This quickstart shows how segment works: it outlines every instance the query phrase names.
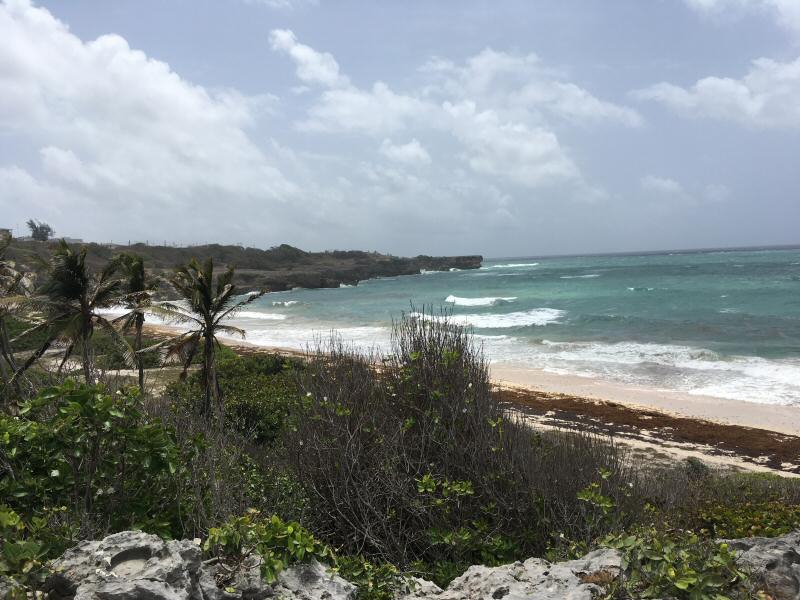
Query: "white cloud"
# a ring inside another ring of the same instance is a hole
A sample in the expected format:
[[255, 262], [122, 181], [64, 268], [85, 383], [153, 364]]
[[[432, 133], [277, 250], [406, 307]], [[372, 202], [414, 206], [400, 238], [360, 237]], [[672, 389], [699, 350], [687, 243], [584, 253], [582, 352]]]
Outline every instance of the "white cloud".
[[800, 2], [796, 0], [683, 0], [689, 7], [707, 16], [711, 15], [732, 14], [736, 17], [754, 13], [762, 13], [772, 15], [781, 26], [796, 33], [800, 33]]
[[741, 79], [721, 77], [706, 77], [687, 88], [664, 82], [633, 93], [637, 99], [657, 101], [684, 115], [734, 121], [747, 126], [764, 128], [800, 127], [800, 71], [800, 58], [792, 62], [784, 63], [764, 58], [754, 60], [748, 73]]
[[644, 191], [667, 195], [680, 195], [684, 194], [683, 186], [678, 182], [670, 178], [651, 175], [647, 175], [641, 179], [641, 186]]
[[331, 54], [318, 52], [309, 46], [297, 42], [295, 34], [290, 30], [283, 30], [275, 29], [270, 32], [270, 43], [273, 50], [280, 51], [288, 54], [295, 63], [298, 78], [307, 83], [315, 83], [330, 87], [344, 87], [349, 85], [348, 79], [340, 74], [338, 63]]
[[383, 140], [379, 150], [381, 154], [394, 161], [411, 165], [428, 164], [432, 161], [428, 152], [422, 144], [415, 138], [405, 144], [394, 144], [389, 138]]
[[538, 111], [547, 117], [555, 117], [573, 123], [613, 123], [636, 128], [643, 123], [642, 117], [634, 109], [599, 99], [587, 90], [568, 80], [560, 71], [547, 67], [535, 54], [517, 55], [496, 51], [488, 48], [464, 62], [463, 67], [439, 57], [430, 61], [420, 70], [433, 76], [433, 83], [427, 92], [451, 98], [469, 98], [483, 105], [490, 105], [496, 109], [527, 118], [536, 118]]
[[444, 108], [451, 118], [454, 135], [462, 142], [468, 151], [466, 158], [471, 168], [477, 172], [507, 179], [519, 185], [533, 187], [554, 183], [581, 179], [576, 166], [561, 147], [556, 136], [552, 132], [539, 128], [531, 128], [521, 123], [503, 122], [493, 110], [478, 112], [473, 102], [463, 102], [456, 105], [446, 103]]
[[351, 86], [340, 89], [326, 90], [308, 112], [308, 117], [297, 124], [300, 130], [326, 133], [353, 131], [371, 135], [386, 135], [405, 129], [411, 123], [429, 120], [437, 110], [436, 106], [422, 99], [409, 95], [396, 93], [384, 82], [376, 82], [369, 91]]
[[[420, 69], [432, 81], [425, 88], [407, 93], [398, 93], [380, 80], [367, 90], [349, 84], [323, 91], [308, 111], [307, 117], [296, 125], [303, 131], [332, 133], [353, 132], [374, 136], [384, 136], [410, 130], [448, 136], [460, 145], [460, 156], [475, 173], [531, 188], [565, 182], [582, 186], [582, 196], [601, 197], [602, 193], [583, 184], [579, 169], [562, 146], [544, 116], [580, 123], [607, 121], [635, 127], [643, 121], [636, 111], [600, 100], [584, 89], [563, 79], [556, 71], [546, 68], [535, 55], [513, 55], [487, 49], [466, 61], [464, 67], [440, 58], [431, 60]], [[384, 140], [381, 153], [397, 158], [401, 153]], [[415, 158], [424, 156], [415, 147], [404, 149], [403, 157], [412, 152]], [[299, 45], [293, 34], [286, 32], [290, 48]], [[304, 45], [309, 56], [319, 56], [318, 52]], [[337, 65], [335, 79], [341, 78], [335, 58], [330, 57], [330, 62]]]
[[289, 10], [298, 8], [304, 6], [315, 6], [319, 4], [319, 0], [244, 0], [246, 4], [261, 5], [269, 7], [268, 8]]
[[[193, 227], [204, 226], [222, 198], [230, 210], [255, 203], [264, 209], [294, 196], [298, 189], [252, 141], [246, 131], [271, 105], [274, 97], [247, 97], [231, 89], [213, 92], [182, 79], [169, 66], [129, 47], [122, 37], [108, 34], [85, 43], [45, 9], [33, 7], [27, 0], [12, 0], [0, 5], [0, 56], [4, 57], [0, 77], [0, 131], [20, 147], [26, 145], [40, 150], [40, 168], [5, 166], [5, 178], [14, 182], [16, 209], [25, 210], [26, 205], [53, 206], [49, 200], [80, 192], [81, 204], [97, 207], [87, 214], [98, 214], [100, 209], [117, 217], [112, 223], [88, 219], [74, 211], [64, 217], [105, 237], [156, 215], [170, 215], [152, 224], [153, 228], [191, 231]], [[215, 226], [234, 230], [240, 225], [216, 222]]]

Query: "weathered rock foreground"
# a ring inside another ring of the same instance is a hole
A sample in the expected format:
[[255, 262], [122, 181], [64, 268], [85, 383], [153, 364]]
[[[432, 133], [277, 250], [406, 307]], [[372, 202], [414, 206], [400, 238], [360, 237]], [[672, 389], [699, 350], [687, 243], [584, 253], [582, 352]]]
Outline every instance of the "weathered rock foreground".
[[[262, 581], [256, 564], [249, 564], [232, 579], [226, 579], [218, 564], [202, 561], [199, 545], [191, 541], [164, 541], [156, 536], [137, 532], [122, 532], [99, 541], [83, 542], [67, 552], [53, 564], [55, 572], [47, 581], [46, 588], [54, 600], [222, 600], [271, 598], [290, 600], [355, 600], [358, 588], [316, 562], [295, 566], [284, 571], [273, 585]], [[498, 567], [473, 566], [443, 590], [429, 582], [417, 580], [409, 591], [400, 594], [397, 600], [590, 600], [603, 594], [605, 586], [620, 575], [620, 554], [613, 550], [601, 548], [577, 560], [554, 563], [535, 558]], [[729, 542], [740, 553], [739, 562], [770, 594], [774, 600], [800, 600], [800, 531], [777, 538], [751, 538]]]

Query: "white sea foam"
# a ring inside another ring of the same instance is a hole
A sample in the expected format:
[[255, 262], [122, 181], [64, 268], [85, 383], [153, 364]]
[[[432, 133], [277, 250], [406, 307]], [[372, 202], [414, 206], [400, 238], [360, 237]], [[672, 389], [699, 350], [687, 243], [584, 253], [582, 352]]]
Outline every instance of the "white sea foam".
[[590, 273], [592, 274], [574, 275], [568, 275], [560, 276], [561, 279], [583, 279], [596, 278], [601, 276], [597, 273]]
[[272, 302], [272, 306], [276, 306], [276, 307], [280, 306], [287, 307], [293, 306], [299, 304], [299, 301], [295, 300], [291, 300], [287, 301], [274, 301]]
[[638, 292], [645, 291], [653, 291], [656, 289], [652, 287], [627, 287], [627, 290], [630, 291]]
[[435, 320], [445, 320], [458, 325], [469, 326], [481, 329], [491, 329], [536, 326], [543, 326], [553, 323], [558, 323], [565, 314], [562, 310], [550, 308], [538, 308], [525, 311], [521, 311], [503, 314], [474, 314], [441, 316], [431, 315], [424, 315], [420, 313], [412, 313], [411, 316]]
[[355, 287], [354, 285], [350, 284], [340, 283], [339, 288], [351, 288]]
[[516, 297], [486, 297], [472, 298], [458, 297], [450, 294], [445, 300], [445, 302], [460, 306], [493, 306], [513, 302], [518, 298]]
[[[247, 334], [247, 341], [258, 346], [289, 348], [299, 350], [313, 349], [327, 345], [334, 333], [331, 327], [321, 326], [286, 327], [281, 324], [268, 329], [258, 330], [249, 330]], [[372, 348], [387, 351], [390, 344], [390, 332], [388, 328], [380, 327], [363, 326], [359, 327], [340, 327], [335, 330], [336, 337], [344, 343], [364, 350]]]
[[556, 373], [584, 376], [681, 391], [694, 395], [708, 395], [723, 398], [771, 404], [800, 405], [800, 359], [769, 359], [741, 356], [723, 357], [710, 350], [679, 345], [629, 342], [610, 343], [596, 342], [559, 342], [543, 340], [533, 345], [517, 338], [502, 336], [487, 336], [482, 341], [488, 356], [496, 361], [522, 364]]
[[495, 269], [518, 268], [525, 268], [538, 266], [541, 263], [535, 262], [531, 263], [516, 263], [502, 264], [496, 265], [482, 266], [481, 269]]
[[259, 311], [243, 311], [238, 313], [235, 318], [240, 319], [272, 320], [284, 320], [288, 317], [284, 314], [272, 313], [267, 313]]

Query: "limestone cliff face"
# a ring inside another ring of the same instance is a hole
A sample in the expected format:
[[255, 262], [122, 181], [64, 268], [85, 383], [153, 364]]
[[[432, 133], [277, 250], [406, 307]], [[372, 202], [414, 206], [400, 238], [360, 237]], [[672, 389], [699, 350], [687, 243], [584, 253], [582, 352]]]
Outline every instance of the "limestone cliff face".
[[[440, 271], [474, 269], [481, 267], [482, 257], [478, 255], [436, 257], [432, 256], [400, 257], [373, 252], [348, 251], [308, 252], [285, 244], [264, 250], [255, 248], [214, 244], [184, 248], [138, 244], [127, 246], [111, 246], [88, 244], [88, 263], [95, 270], [101, 269], [113, 255], [121, 251], [130, 252], [142, 256], [148, 271], [167, 276], [175, 266], [185, 264], [193, 258], [202, 259], [212, 257], [216, 268], [222, 269], [230, 265], [236, 268], [235, 284], [246, 290], [266, 288], [271, 291], [285, 291], [295, 287], [312, 288], [337, 287], [341, 284], [353, 285], [370, 278], [418, 274], [422, 271]], [[51, 244], [42, 242], [26, 242], [14, 240], [10, 248], [10, 257], [16, 259], [24, 269], [36, 272], [47, 258]], [[166, 287], [162, 291], [167, 298], [171, 291]]]

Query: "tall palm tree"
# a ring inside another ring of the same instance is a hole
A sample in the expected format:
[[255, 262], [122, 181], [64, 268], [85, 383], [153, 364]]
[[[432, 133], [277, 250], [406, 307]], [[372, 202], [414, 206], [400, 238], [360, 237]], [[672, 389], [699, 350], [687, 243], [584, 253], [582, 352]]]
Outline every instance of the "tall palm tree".
[[120, 302], [122, 283], [113, 276], [118, 266], [112, 262], [98, 273], [93, 273], [86, 264], [87, 247], [83, 246], [77, 253], [62, 239], [51, 256], [48, 277], [38, 294], [31, 302], [32, 307], [43, 316], [41, 322], [18, 337], [40, 330], [46, 331], [45, 341], [15, 373], [13, 379], [17, 378], [47, 351], [56, 340], [64, 341], [66, 347], [59, 370], [63, 367], [72, 354], [76, 346], [80, 348], [82, 368], [87, 384], [93, 381], [93, 363], [90, 345], [94, 331], [98, 327], [106, 331], [115, 342], [126, 351], [126, 356], [131, 360], [133, 351], [109, 320], [99, 312]]
[[233, 282], [234, 268], [230, 266], [214, 278], [213, 258], [208, 258], [202, 264], [195, 259], [176, 270], [169, 281], [182, 300], [181, 304], [173, 303], [161, 303], [152, 307], [150, 311], [175, 323], [190, 325], [190, 330], [160, 344], [168, 348], [167, 356], [179, 356], [183, 362], [182, 379], [186, 377], [187, 371], [198, 351], [202, 349], [203, 357], [202, 378], [205, 394], [202, 412], [210, 416], [212, 405], [212, 398], [216, 400], [218, 416], [222, 415], [223, 401], [216, 375], [216, 350], [220, 345], [216, 335], [224, 333], [245, 337], [245, 330], [222, 323], [225, 319], [233, 316], [245, 306], [259, 298], [265, 291], [252, 294], [243, 300], [237, 300], [237, 290]]
[[121, 300], [128, 312], [113, 320], [114, 324], [120, 325], [123, 332], [129, 331], [132, 327], [135, 332], [133, 348], [134, 352], [134, 358], [138, 371], [139, 390], [144, 391], [144, 361], [141, 353], [142, 347], [142, 333], [146, 312], [152, 307], [152, 294], [158, 286], [158, 280], [146, 274], [143, 258], [137, 255], [125, 253], [121, 253], [113, 259], [122, 275], [123, 293]]

